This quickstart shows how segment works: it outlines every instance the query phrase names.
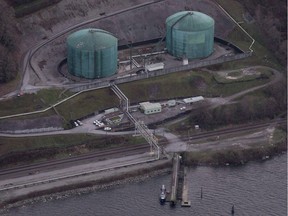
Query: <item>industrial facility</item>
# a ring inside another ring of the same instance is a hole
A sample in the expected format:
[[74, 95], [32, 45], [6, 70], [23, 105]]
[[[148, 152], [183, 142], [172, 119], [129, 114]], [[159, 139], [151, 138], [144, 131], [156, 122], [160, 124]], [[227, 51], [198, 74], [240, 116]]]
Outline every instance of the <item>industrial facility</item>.
[[174, 56], [178, 58], [189, 59], [201, 58], [209, 56], [213, 52], [214, 40], [214, 19], [207, 15], [199, 12], [193, 11], [184, 11], [173, 14], [166, 19], [166, 46], [169, 53]]
[[84, 29], [73, 33], [68, 37], [67, 42], [68, 56], [67, 54], [68, 69], [69, 73], [75, 76], [91, 79], [107, 77], [115, 74], [117, 70], [117, 61], [118, 53], [117, 49], [118, 45], [118, 40], [110, 33], [106, 31], [99, 29]]

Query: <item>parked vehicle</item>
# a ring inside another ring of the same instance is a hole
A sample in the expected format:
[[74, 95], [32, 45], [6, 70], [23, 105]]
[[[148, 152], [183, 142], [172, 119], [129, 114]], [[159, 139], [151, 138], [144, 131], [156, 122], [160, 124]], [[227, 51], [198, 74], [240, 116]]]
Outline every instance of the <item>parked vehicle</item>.
[[81, 126], [82, 125], [84, 124], [79, 120], [76, 120], [77, 123], [79, 123], [77, 124]]
[[104, 127], [104, 130], [107, 131], [111, 131], [111, 128], [109, 127]]

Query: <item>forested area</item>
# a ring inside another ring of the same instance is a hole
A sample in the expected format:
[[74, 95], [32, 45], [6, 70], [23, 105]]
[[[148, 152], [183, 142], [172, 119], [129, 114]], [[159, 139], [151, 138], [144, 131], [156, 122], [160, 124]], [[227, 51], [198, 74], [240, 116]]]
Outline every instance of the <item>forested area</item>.
[[53, 2], [58, 2], [61, 0], [39, 0], [41, 1], [37, 0], [7, 0], [7, 4], [8, 2], [11, 6], [15, 7], [20, 6], [25, 4], [29, 4], [35, 2], [45, 2], [49, 3], [50, 2], [55, 3]]
[[14, 79], [17, 74], [18, 65], [18, 61], [16, 56], [17, 48], [16, 46], [17, 42], [17, 35], [16, 28], [17, 22], [14, 16], [14, 12], [12, 8], [8, 5], [6, 3], [4, 0], [0, 0], [0, 6], [1, 4], [0, 11], [0, 83], [5, 83], [13, 79]]
[[286, 65], [287, 55], [287, 4], [286, 0], [273, 0], [275, 1], [267, 0], [238, 0], [254, 18], [259, 26], [264, 36], [263, 39], [266, 45], [274, 54], [280, 61], [283, 65]]
[[7, 3], [15, 9], [15, 16], [18, 17], [22, 17], [26, 15], [30, 14], [47, 7], [60, 1], [62, 0], [6, 0]]

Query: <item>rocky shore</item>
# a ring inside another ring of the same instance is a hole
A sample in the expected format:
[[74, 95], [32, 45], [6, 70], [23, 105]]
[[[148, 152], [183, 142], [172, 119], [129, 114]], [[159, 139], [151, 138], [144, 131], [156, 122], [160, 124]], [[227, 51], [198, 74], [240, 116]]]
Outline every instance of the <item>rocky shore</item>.
[[268, 145], [268, 144], [257, 147], [243, 148], [231, 148], [220, 150], [209, 150], [198, 152], [185, 152], [184, 155], [186, 165], [195, 166], [201, 165], [216, 166], [238, 165], [242, 165], [247, 163], [250, 161], [257, 161], [266, 160], [274, 156], [287, 152], [287, 145], [286, 141], [282, 141], [284, 142], [279, 142], [272, 145]]
[[39, 202], [47, 202], [53, 200], [64, 199], [69, 197], [106, 189], [136, 182], [140, 182], [153, 177], [166, 174], [171, 171], [171, 160], [162, 160], [161, 162], [157, 161], [153, 163], [148, 163], [146, 166], [142, 165], [137, 169], [131, 167], [130, 170], [125, 173], [120, 174], [116, 173], [111, 173], [106, 176], [102, 178], [101, 177], [93, 181], [85, 181], [78, 184], [72, 184], [40, 191], [31, 193], [21, 196], [14, 197], [14, 198], [1, 203], [0, 206], [0, 214], [3, 214], [8, 211], [12, 208], [24, 206]]

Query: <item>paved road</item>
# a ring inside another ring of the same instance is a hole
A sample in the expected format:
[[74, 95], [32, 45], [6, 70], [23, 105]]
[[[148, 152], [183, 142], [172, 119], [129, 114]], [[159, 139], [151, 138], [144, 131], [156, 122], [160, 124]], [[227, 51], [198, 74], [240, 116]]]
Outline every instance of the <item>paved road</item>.
[[[87, 20], [78, 24], [65, 29], [62, 31], [55, 34], [46, 40], [35, 45], [25, 52], [22, 57], [21, 67], [22, 71], [20, 74], [21, 76], [21, 81], [19, 86], [18, 84], [18, 89], [5, 95], [1, 97], [0, 96], [0, 100], [6, 99], [10, 97], [16, 96], [19, 92], [24, 90], [27, 88], [31, 90], [32, 89], [41, 89], [44, 87], [50, 88], [54, 86], [55, 87], [59, 86], [60, 85], [53, 86], [55, 85], [40, 86], [40, 87], [28, 85], [30, 77], [28, 69], [30, 67], [33, 73], [37, 76], [39, 80], [44, 81], [44, 83], [47, 83], [47, 79], [44, 74], [40, 73], [36, 70], [35, 70], [33, 66], [32, 59], [33, 55], [41, 48], [45, 46], [53, 41], [58, 38], [73, 30], [90, 23], [111, 17], [128, 11], [137, 9], [149, 5], [158, 3], [163, 1], [165, 0], [160, 0], [158, 1], [151, 1], [143, 3], [120, 10], [114, 12], [106, 15]], [[76, 85], [74, 84], [70, 84], [72, 85], [68, 85], [68, 87], [71, 86], [71, 87]]]

